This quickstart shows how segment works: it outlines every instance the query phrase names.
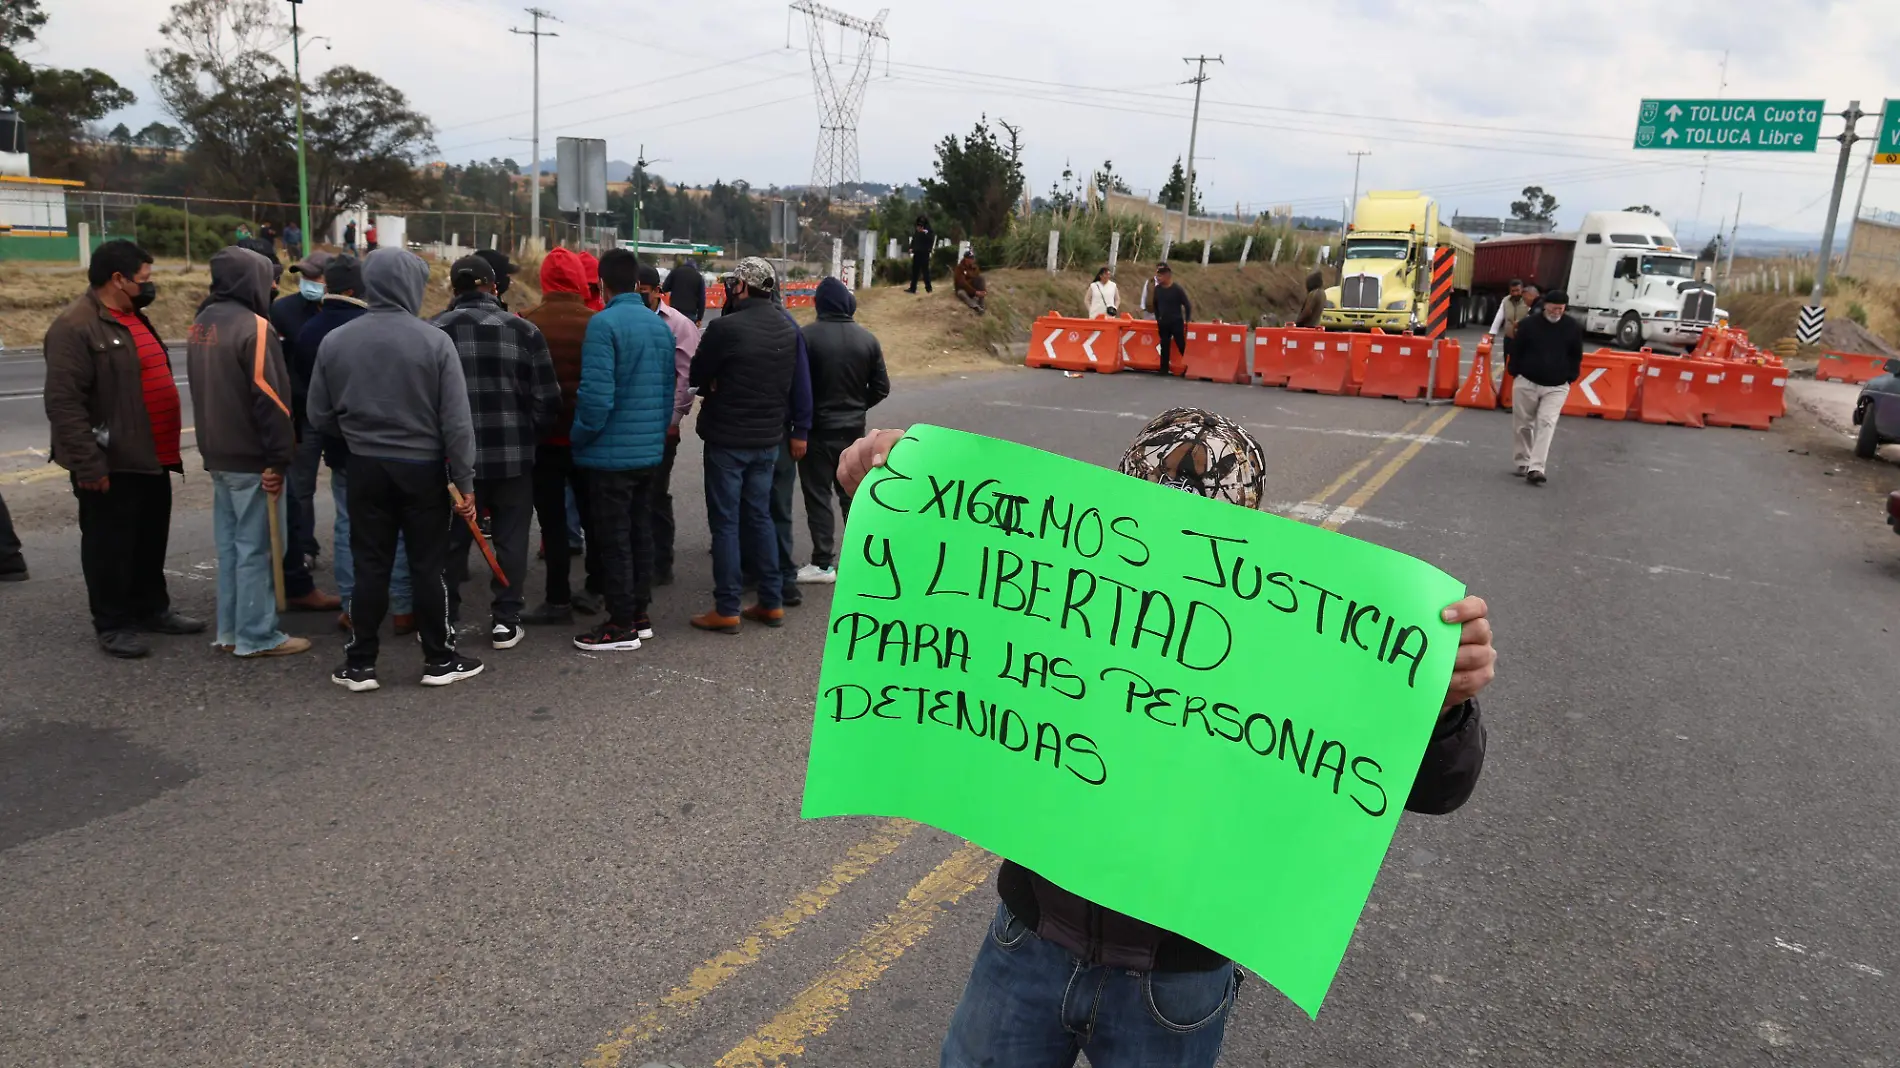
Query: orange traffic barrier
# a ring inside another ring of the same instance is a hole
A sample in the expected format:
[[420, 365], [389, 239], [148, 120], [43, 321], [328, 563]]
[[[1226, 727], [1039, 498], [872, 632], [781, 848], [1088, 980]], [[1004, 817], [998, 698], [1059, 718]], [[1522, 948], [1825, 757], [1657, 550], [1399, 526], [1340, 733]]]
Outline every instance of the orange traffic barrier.
[[1243, 325], [1217, 322], [1211, 323], [1187, 323], [1186, 331], [1185, 377], [1214, 382], [1247, 384], [1251, 377], [1247, 366], [1246, 329]]
[[1289, 336], [1297, 328], [1289, 327], [1263, 327], [1256, 329], [1254, 336], [1253, 383], [1263, 386], [1286, 386], [1291, 370], [1291, 360], [1294, 350], [1290, 347]]
[[1626, 419], [1636, 405], [1637, 393], [1645, 360], [1643, 356], [1623, 353], [1600, 347], [1596, 352], [1584, 354], [1579, 378], [1571, 387], [1561, 413], [1567, 416], [1591, 416], [1620, 421]]
[[1721, 362], [1682, 357], [1674, 357], [1651, 354], [1646, 360], [1639, 398], [1639, 417], [1643, 422], [1703, 427], [1709, 406], [1703, 390], [1720, 383], [1725, 367]]
[[[1152, 373], [1158, 373], [1160, 368], [1160, 354], [1158, 326], [1154, 320], [1138, 320], [1124, 314], [1117, 320], [1109, 320], [1118, 324], [1119, 336], [1117, 347], [1122, 369]], [[1185, 361], [1171, 361], [1170, 372], [1179, 377], [1185, 370]]]
[[1454, 396], [1454, 404], [1464, 407], [1490, 410], [1498, 408], [1498, 396], [1492, 381], [1490, 359], [1493, 347], [1491, 338], [1487, 335], [1479, 342], [1470, 371], [1463, 385]]
[[1288, 389], [1334, 395], [1349, 395], [1352, 391], [1351, 376], [1352, 342], [1348, 335], [1317, 330], [1287, 329], [1285, 333], [1288, 356], [1288, 378], [1286, 384]]
[[1051, 367], [1067, 371], [1094, 371], [1100, 373], [1115, 373], [1123, 369], [1119, 353], [1120, 324], [1113, 320], [1097, 320], [1063, 317], [1052, 312], [1033, 322], [1026, 363], [1031, 368]]
[[1355, 337], [1355, 347], [1366, 352], [1358, 395], [1372, 397], [1391, 397], [1414, 399], [1425, 397], [1429, 384], [1431, 357], [1431, 342], [1422, 337], [1407, 335], [1394, 336], [1375, 334], [1364, 338]]
[[1785, 367], [1741, 363], [1728, 365], [1719, 383], [1703, 384], [1703, 396], [1709, 408], [1704, 417], [1708, 425], [1769, 430], [1772, 419], [1785, 414]]
[[1436, 343], [1438, 358], [1436, 372], [1437, 376], [1432, 393], [1434, 398], [1454, 398], [1458, 388], [1458, 368], [1462, 358], [1462, 344], [1455, 338], [1441, 338]]
[[1879, 355], [1836, 352], [1823, 352], [1820, 356], [1815, 375], [1817, 380], [1832, 380], [1855, 384], [1864, 383], [1884, 373], [1884, 364], [1887, 358]]

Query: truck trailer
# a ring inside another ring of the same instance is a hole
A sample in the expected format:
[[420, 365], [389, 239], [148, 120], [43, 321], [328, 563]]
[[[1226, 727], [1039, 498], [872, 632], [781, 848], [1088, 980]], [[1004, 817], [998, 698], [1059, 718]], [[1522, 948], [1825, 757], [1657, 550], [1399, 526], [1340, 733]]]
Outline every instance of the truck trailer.
[[1567, 290], [1570, 314], [1590, 333], [1612, 337], [1620, 348], [1637, 349], [1647, 344], [1689, 349], [1720, 315], [1714, 286], [1696, 278], [1696, 257], [1682, 251], [1671, 231], [1658, 216], [1632, 212], [1591, 212], [1576, 233], [1494, 238], [1477, 243], [1472, 285], [1484, 326], [1489, 324], [1513, 279], [1537, 285], [1540, 291]]
[[1436, 247], [1451, 247], [1455, 252], [1449, 327], [1463, 327], [1472, 313], [1473, 246], [1467, 237], [1440, 220], [1438, 205], [1432, 197], [1417, 191], [1370, 191], [1358, 201], [1339, 262], [1340, 284], [1326, 289], [1320, 325], [1333, 330], [1423, 331], [1428, 326], [1431, 261]]

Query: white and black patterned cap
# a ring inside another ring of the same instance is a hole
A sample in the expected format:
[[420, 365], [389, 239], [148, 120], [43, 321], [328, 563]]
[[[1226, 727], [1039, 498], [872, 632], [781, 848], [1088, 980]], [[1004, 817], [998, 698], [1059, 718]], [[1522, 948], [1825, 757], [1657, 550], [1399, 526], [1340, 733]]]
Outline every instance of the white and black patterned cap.
[[751, 290], [762, 293], [776, 290], [776, 273], [771, 263], [761, 257], [746, 257], [740, 261], [726, 277], [742, 282]]
[[1123, 456], [1118, 469], [1124, 474], [1253, 509], [1261, 508], [1265, 492], [1264, 453], [1256, 439], [1242, 426], [1220, 415], [1197, 408], [1176, 408], [1161, 414], [1141, 430]]

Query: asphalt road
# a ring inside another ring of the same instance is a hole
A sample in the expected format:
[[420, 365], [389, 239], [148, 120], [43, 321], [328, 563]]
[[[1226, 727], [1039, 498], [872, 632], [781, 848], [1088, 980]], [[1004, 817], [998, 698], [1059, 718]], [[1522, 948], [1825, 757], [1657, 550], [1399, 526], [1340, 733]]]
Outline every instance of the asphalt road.
[[[90, 647], [70, 528], [26, 530], [34, 581], [0, 589], [6, 659], [0, 750], [0, 1065], [929, 1065], [994, 905], [990, 859], [937, 832], [869, 819], [799, 820], [799, 787], [828, 594], [817, 590], [784, 630], [711, 637], [685, 627], [709, 587], [695, 450], [687, 450], [674, 479], [682, 517], [681, 578], [655, 605], [660, 637], [637, 654], [585, 656], [541, 630], [467, 685], [429, 692], [392, 648], [383, 692], [354, 698], [323, 681], [342, 645], [323, 617], [295, 617], [320, 655], [244, 664], [176, 638], [143, 663], [108, 662]], [[1228, 1032], [1224, 1065], [1878, 1066], [1900, 1064], [1900, 911], [1896, 907], [1900, 730], [1890, 713], [1900, 544], [1881, 526], [1872, 495], [1891, 475], [1789, 425], [1770, 433], [1565, 420], [1545, 488], [1509, 477], [1508, 419], [1499, 414], [1120, 375], [1069, 379], [1047, 371], [899, 382], [878, 423], [929, 419], [1107, 464], [1148, 415], [1181, 402], [1215, 407], [1252, 427], [1268, 450], [1273, 506], [1313, 520], [1352, 506], [1344, 531], [1436, 562], [1491, 600], [1503, 662], [1487, 701], [1490, 764], [1473, 802], [1452, 817], [1405, 817], [1325, 1011], [1312, 1023], [1265, 984], [1248, 982]], [[173, 529], [173, 592], [186, 610], [210, 613], [214, 583], [202, 491], [186, 489]]]

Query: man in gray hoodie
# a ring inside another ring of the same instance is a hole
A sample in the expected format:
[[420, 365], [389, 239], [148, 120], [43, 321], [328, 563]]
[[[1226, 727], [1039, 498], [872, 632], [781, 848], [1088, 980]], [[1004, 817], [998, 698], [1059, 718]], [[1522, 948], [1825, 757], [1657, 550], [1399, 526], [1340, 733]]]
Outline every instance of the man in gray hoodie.
[[[346, 663], [333, 673], [333, 681], [355, 692], [377, 689], [378, 632], [388, 608], [388, 584], [399, 534], [404, 539], [412, 576], [418, 628], [424, 649], [424, 685], [444, 686], [482, 672], [482, 662], [456, 652], [444, 573], [450, 523], [472, 521], [475, 444], [468, 392], [459, 355], [446, 333], [418, 317], [428, 278], [428, 265], [408, 251], [394, 247], [371, 252], [362, 263], [367, 313], [329, 333], [321, 342], [310, 386], [307, 414], [316, 431], [343, 438], [349, 449], [348, 498], [356, 579]], [[461, 501], [451, 504], [450, 484], [461, 492]]]

